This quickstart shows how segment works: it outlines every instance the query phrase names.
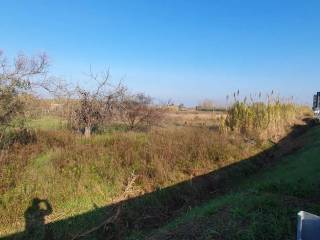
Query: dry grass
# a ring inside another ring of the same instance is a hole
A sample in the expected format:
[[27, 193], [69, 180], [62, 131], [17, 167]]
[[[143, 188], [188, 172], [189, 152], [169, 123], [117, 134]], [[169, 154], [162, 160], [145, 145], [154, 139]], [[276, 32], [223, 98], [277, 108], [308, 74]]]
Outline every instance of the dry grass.
[[[117, 130], [95, 135], [89, 139], [85, 139], [80, 135], [63, 128], [46, 129], [50, 124], [43, 124], [38, 121], [32, 126], [35, 130], [36, 140], [27, 144], [15, 143], [1, 155], [0, 175], [1, 179], [0, 186], [1, 201], [0, 206], [0, 235], [23, 229], [24, 225], [23, 215], [31, 199], [36, 197], [49, 200], [54, 208], [54, 213], [49, 217], [49, 221], [61, 219], [90, 210], [97, 206], [104, 206], [114, 201], [125, 189], [131, 176], [135, 175], [135, 184], [133, 192], [136, 195], [153, 191], [214, 170], [254, 155], [270, 146], [268, 142], [258, 144], [252, 140], [248, 141], [247, 137], [236, 131], [223, 132], [211, 126], [219, 126], [222, 117], [216, 113], [202, 112], [185, 112], [181, 113], [170, 113], [166, 126], [154, 128], [146, 132]], [[188, 120], [190, 125], [178, 124]], [[38, 128], [35, 124], [40, 124]], [[203, 122], [207, 124], [198, 124]]]
[[256, 153], [259, 150], [246, 143], [240, 138], [230, 138], [207, 129], [197, 129], [185, 127], [180, 129], [156, 129], [146, 133], [136, 132], [114, 132], [109, 134], [97, 135], [88, 140], [71, 132], [59, 130], [40, 130], [36, 131], [37, 141], [26, 145], [14, 144], [3, 156], [0, 171], [1, 178], [0, 189], [1, 196], [0, 213], [0, 232], [3, 234], [23, 228], [23, 214], [31, 199], [35, 197], [49, 199], [54, 207], [54, 214], [49, 217], [55, 220], [90, 210], [93, 203], [100, 205], [106, 205], [122, 193], [127, 183], [128, 178], [133, 174], [137, 176], [135, 193], [139, 194], [152, 191], [210, 171]]
[[166, 122], [167, 126], [191, 126], [196, 127], [203, 126], [212, 127], [216, 127], [219, 125], [221, 117], [225, 117], [226, 113], [219, 111], [209, 112], [211, 111], [203, 111], [189, 110], [187, 111], [183, 111], [167, 112], [166, 115]]

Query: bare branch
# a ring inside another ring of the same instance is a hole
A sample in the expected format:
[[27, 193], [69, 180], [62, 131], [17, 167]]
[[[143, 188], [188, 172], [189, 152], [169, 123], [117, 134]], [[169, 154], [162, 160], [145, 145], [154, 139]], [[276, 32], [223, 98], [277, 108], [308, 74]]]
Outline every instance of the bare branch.
[[19, 98], [20, 94], [31, 89], [31, 81], [36, 77], [43, 76], [47, 72], [48, 62], [48, 58], [46, 54], [41, 54], [35, 57], [28, 57], [23, 54], [19, 54], [13, 62], [13, 65], [8, 64], [6, 57], [4, 55], [3, 51], [0, 51], [0, 127], [3, 127], [5, 125], [9, 125], [13, 118], [14, 118], [18, 115], [23, 113], [23, 104]]
[[110, 73], [108, 68], [105, 72], [100, 74], [96, 74], [92, 72], [90, 67], [90, 73], [86, 75], [90, 79], [97, 83], [95, 90], [90, 91], [77, 86], [75, 91], [79, 100], [79, 104], [74, 110], [72, 114], [71, 121], [76, 128], [84, 133], [86, 137], [89, 137], [93, 128], [97, 127], [99, 125], [106, 124], [111, 121], [114, 114], [119, 111], [124, 94], [125, 96], [126, 89], [121, 82], [114, 86], [110, 83]]

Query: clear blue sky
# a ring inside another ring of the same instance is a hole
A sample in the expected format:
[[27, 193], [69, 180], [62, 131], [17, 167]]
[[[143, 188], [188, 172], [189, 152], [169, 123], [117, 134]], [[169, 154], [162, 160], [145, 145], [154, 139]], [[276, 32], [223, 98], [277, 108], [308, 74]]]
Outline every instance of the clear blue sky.
[[224, 0], [177, 0], [79, 1], [27, 1], [3, 0], [0, 4], [0, 46], [10, 57], [23, 50], [26, 54], [34, 54], [44, 50], [51, 58], [51, 74], [65, 78], [70, 81], [83, 83], [84, 79], [83, 73], [88, 72], [90, 64], [97, 71], [109, 66], [114, 80], [124, 77], [125, 82], [132, 91], [143, 91], [159, 99], [170, 99], [188, 104], [196, 104], [199, 100], [207, 98], [222, 102], [226, 95], [238, 90], [243, 94], [259, 92], [269, 92], [273, 89], [284, 96], [294, 96], [297, 101], [311, 103], [313, 92], [320, 90], [320, 1], [284, 0], [236, 0], [232, 1]]

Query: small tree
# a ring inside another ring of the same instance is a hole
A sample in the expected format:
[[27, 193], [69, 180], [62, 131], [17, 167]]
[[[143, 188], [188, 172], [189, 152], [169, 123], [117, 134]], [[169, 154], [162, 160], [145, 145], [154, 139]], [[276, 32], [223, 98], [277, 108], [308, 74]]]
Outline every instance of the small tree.
[[121, 115], [124, 122], [128, 125], [131, 130], [139, 125], [150, 126], [162, 120], [163, 114], [162, 110], [152, 105], [152, 99], [141, 92], [140, 94], [134, 94], [136, 95], [127, 96], [122, 105], [123, 106]]
[[[24, 95], [31, 90], [32, 85], [35, 83], [36, 78], [46, 73], [48, 62], [47, 56], [43, 54], [36, 57], [28, 57], [22, 54], [18, 55], [14, 60], [11, 65], [0, 49], [0, 151], [16, 140], [17, 135], [13, 135], [6, 130], [10, 129], [16, 131], [18, 127], [19, 140], [27, 141], [25, 133], [29, 135], [28, 131], [22, 130], [23, 125], [25, 118], [25, 104], [22, 95]], [[1, 159], [3, 152], [0, 152], [0, 159]], [[17, 121], [19, 116], [21, 121]]]
[[93, 129], [99, 125], [106, 124], [110, 121], [112, 117], [119, 109], [126, 90], [126, 89], [120, 82], [118, 85], [114, 86], [109, 83], [110, 75], [108, 70], [104, 73], [100, 74], [94, 74], [90, 73], [89, 78], [97, 83], [95, 90], [91, 91], [87, 90], [77, 87], [75, 92], [77, 93], [79, 101], [77, 106], [72, 112], [71, 116], [71, 120], [75, 126], [76, 125], [78, 129], [83, 129], [85, 137], [90, 137]]
[[46, 55], [42, 54], [36, 57], [28, 57], [22, 54], [18, 55], [13, 62], [13, 65], [10, 65], [7, 60], [2, 51], [0, 49], [0, 125], [3, 127], [9, 126], [12, 122], [13, 119], [23, 112], [23, 102], [20, 97], [24, 93], [31, 89], [31, 85], [35, 83], [35, 77], [45, 74], [48, 66], [48, 59]]

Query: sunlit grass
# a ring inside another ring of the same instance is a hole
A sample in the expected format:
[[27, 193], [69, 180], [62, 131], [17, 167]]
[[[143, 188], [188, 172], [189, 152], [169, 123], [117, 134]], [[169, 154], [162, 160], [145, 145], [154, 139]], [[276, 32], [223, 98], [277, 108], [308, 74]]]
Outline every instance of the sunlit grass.
[[[318, 201], [320, 198], [319, 183], [320, 177], [320, 165], [319, 161], [320, 149], [320, 128], [318, 127], [303, 136], [304, 140], [308, 142], [304, 148], [293, 154], [283, 157], [281, 163], [272, 168], [242, 180], [232, 192], [220, 197], [211, 200], [193, 209], [186, 214], [179, 217], [153, 233], [154, 239], [160, 239], [165, 238], [166, 234], [176, 235], [172, 239], [178, 239], [195, 236], [200, 239], [273, 239], [295, 239], [296, 235], [296, 215], [298, 211], [303, 210], [312, 212], [316, 214], [320, 214], [320, 208]], [[145, 235], [141, 232], [135, 232], [127, 239], [143, 239]], [[188, 226], [194, 226], [192, 229], [193, 233], [188, 231]]]
[[66, 128], [66, 121], [58, 117], [54, 116], [46, 116], [36, 119], [31, 119], [28, 121], [27, 122], [27, 126], [34, 129], [49, 130], [60, 130]]
[[10, 147], [4, 156], [4, 164], [0, 166], [1, 179], [0, 186], [0, 235], [24, 230], [24, 212], [28, 207], [32, 199], [36, 197], [49, 200], [53, 207], [53, 213], [47, 217], [47, 221], [55, 221], [78, 215], [83, 212], [90, 211], [100, 206], [105, 206], [113, 202], [115, 198], [123, 193], [130, 176], [136, 175], [135, 190], [138, 194], [151, 192], [218, 169], [254, 155], [270, 147], [270, 142], [259, 144], [248, 142], [247, 139], [235, 132], [223, 133], [205, 127], [201, 128], [186, 127], [178, 128], [156, 128], [149, 131], [128, 131], [120, 127], [110, 127], [111, 131], [104, 131], [94, 134], [91, 138], [87, 139], [80, 134], [66, 128], [62, 119], [49, 117], [32, 120], [28, 123], [35, 135], [35, 141], [24, 144], [18, 142]]

